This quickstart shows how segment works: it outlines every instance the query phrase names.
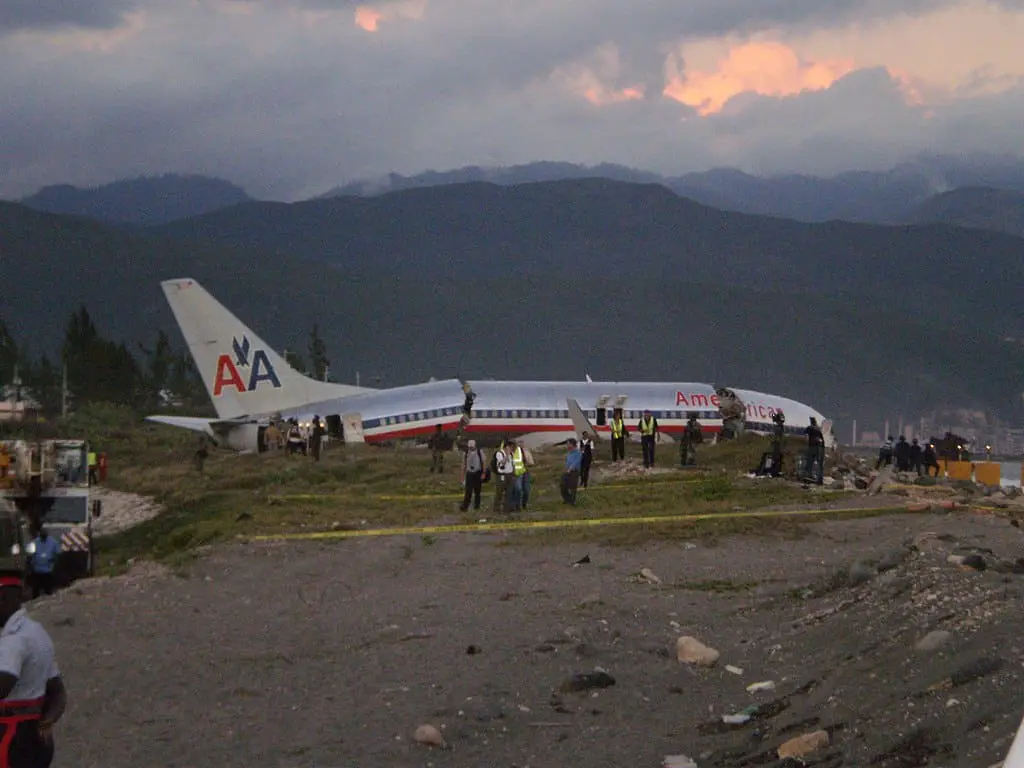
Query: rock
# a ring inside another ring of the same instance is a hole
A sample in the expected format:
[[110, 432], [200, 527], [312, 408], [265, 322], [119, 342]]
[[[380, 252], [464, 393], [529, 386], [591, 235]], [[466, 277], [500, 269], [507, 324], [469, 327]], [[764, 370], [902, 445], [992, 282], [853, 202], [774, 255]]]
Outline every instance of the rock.
[[616, 685], [616, 680], [609, 674], [601, 670], [596, 670], [595, 672], [589, 673], [576, 674], [562, 683], [559, 688], [560, 693], [575, 693], [582, 692], [587, 690], [605, 688]]
[[847, 574], [847, 584], [851, 587], [856, 587], [869, 581], [875, 576], [875, 571], [864, 563], [860, 561], [856, 561], [850, 568]]
[[961, 563], [962, 566], [973, 569], [977, 571], [985, 571], [987, 567], [986, 559], [982, 555], [976, 554], [971, 554], [962, 558]]
[[716, 663], [720, 656], [718, 651], [702, 643], [695, 638], [688, 636], [678, 638], [676, 647], [677, 659], [681, 662], [694, 664], [705, 667], [711, 667]]
[[908, 548], [900, 548], [889, 552], [882, 557], [877, 566], [877, 570], [881, 573], [895, 569], [903, 563], [910, 555], [912, 550]]
[[638, 582], [653, 584], [661, 584], [662, 580], [649, 568], [643, 568], [635, 578]]
[[1002, 659], [994, 657], [982, 657], [961, 667], [950, 678], [951, 684], [955, 687], [959, 687], [979, 678], [993, 673], [1001, 669], [1003, 665]]
[[416, 743], [428, 746], [444, 748], [446, 743], [440, 731], [433, 725], [426, 724], [418, 727], [414, 733], [413, 738]]
[[830, 741], [828, 733], [822, 730], [799, 736], [784, 743], [779, 747], [777, 752], [780, 759], [793, 758], [799, 758], [829, 745]]
[[947, 643], [953, 637], [950, 632], [942, 630], [935, 630], [927, 634], [915, 645], [915, 649], [920, 652], [934, 652]]

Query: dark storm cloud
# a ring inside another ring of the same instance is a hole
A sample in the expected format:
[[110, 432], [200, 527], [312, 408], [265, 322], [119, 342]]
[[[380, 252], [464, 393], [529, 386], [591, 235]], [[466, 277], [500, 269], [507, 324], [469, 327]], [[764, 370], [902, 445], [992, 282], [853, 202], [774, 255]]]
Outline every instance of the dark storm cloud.
[[[142, 173], [193, 172], [226, 177], [258, 196], [289, 199], [315, 194], [351, 178], [477, 164], [507, 164], [549, 159], [589, 163], [618, 162], [672, 174], [726, 164], [764, 172], [820, 172], [885, 166], [917, 151], [1015, 150], [1024, 104], [1019, 91], [958, 101], [929, 115], [908, 103], [884, 69], [854, 72], [828, 89], [783, 99], [745, 94], [735, 98], [721, 114], [696, 119], [691, 108], [662, 97], [665, 58], [685, 38], [697, 40], [755, 27], [813, 28], [940, 7], [942, 2], [884, 3], [867, 0], [721, 0], [717, 3], [506, 0], [428, 0], [421, 18], [408, 10], [415, 0], [367, 3], [391, 14], [371, 33], [355, 26], [355, 2], [320, 0], [139, 0], [146, 15], [141, 23], [40, 41], [0, 41], [0, 122], [0, 197], [23, 196], [48, 183], [96, 184]], [[582, 71], [613, 91], [642, 83], [647, 99], [595, 106], [587, 102], [576, 78]]]
[[119, 25], [125, 13], [130, 11], [138, 4], [132, 0], [0, 0], [0, 35], [14, 31], [31, 30], [41, 30], [60, 27], [77, 27], [93, 29], [109, 29]]

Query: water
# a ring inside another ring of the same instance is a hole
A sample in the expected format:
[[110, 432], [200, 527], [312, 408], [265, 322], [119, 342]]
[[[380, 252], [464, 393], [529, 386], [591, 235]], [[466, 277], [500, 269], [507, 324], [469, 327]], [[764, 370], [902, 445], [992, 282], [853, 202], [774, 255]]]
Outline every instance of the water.
[[1022, 462], [1001, 462], [1001, 486], [1021, 486], [1021, 472]]

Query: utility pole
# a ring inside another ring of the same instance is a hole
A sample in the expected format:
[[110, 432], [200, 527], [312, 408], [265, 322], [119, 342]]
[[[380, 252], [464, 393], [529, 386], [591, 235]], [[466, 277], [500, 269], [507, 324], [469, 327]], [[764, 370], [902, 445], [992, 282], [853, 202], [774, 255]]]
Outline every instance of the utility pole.
[[857, 446], [857, 423], [856, 419], [853, 420], [852, 435], [852, 439], [851, 446]]
[[62, 371], [62, 381], [61, 404], [62, 419], [67, 417], [68, 403], [68, 396], [69, 394], [67, 384], [67, 366], [65, 362]]
[[356, 370], [356, 387], [360, 387], [360, 372]]
[[324, 382], [328, 382], [329, 378], [329, 366], [325, 365], [324, 369], [323, 380]]

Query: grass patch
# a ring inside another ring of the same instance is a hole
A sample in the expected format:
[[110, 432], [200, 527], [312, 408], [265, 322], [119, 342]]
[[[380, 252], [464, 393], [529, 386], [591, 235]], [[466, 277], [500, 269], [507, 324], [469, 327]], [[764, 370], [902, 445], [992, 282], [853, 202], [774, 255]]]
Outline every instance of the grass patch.
[[[430, 474], [430, 452], [416, 447], [329, 446], [320, 462], [281, 454], [243, 455], [213, 449], [201, 474], [191, 464], [199, 437], [194, 433], [144, 421], [126, 408], [90, 407], [52, 428], [64, 437], [84, 437], [108, 457], [108, 487], [152, 497], [166, 509], [155, 519], [98, 542], [100, 572], [119, 573], [132, 558], [155, 559], [172, 565], [188, 563], [202, 547], [239, 536], [395, 526], [489, 518], [494, 484], [485, 485], [482, 510], [460, 516], [459, 457], [449, 453], [444, 474]], [[698, 447], [698, 468], [644, 476], [609, 477], [582, 494], [576, 507], [562, 505], [558, 488], [565, 452], [557, 448], [535, 452], [529, 519], [572, 519], [747, 512], [771, 507], [837, 500], [852, 494], [811, 492], [791, 483], [748, 479], [745, 474], [755, 467], [770, 441], [754, 435], [720, 445]], [[712, 543], [716, 537], [767, 531], [796, 537], [810, 518], [732, 518], [707, 521], [547, 530], [515, 536], [516, 543], [584, 540], [627, 545], [658, 539], [674, 540], [700, 537]], [[788, 467], [802, 443], [790, 440], [786, 450]], [[677, 452], [662, 450], [662, 467], [678, 460]], [[595, 473], [611, 467], [600, 447]], [[435, 539], [424, 535], [418, 548], [430, 548]]]

